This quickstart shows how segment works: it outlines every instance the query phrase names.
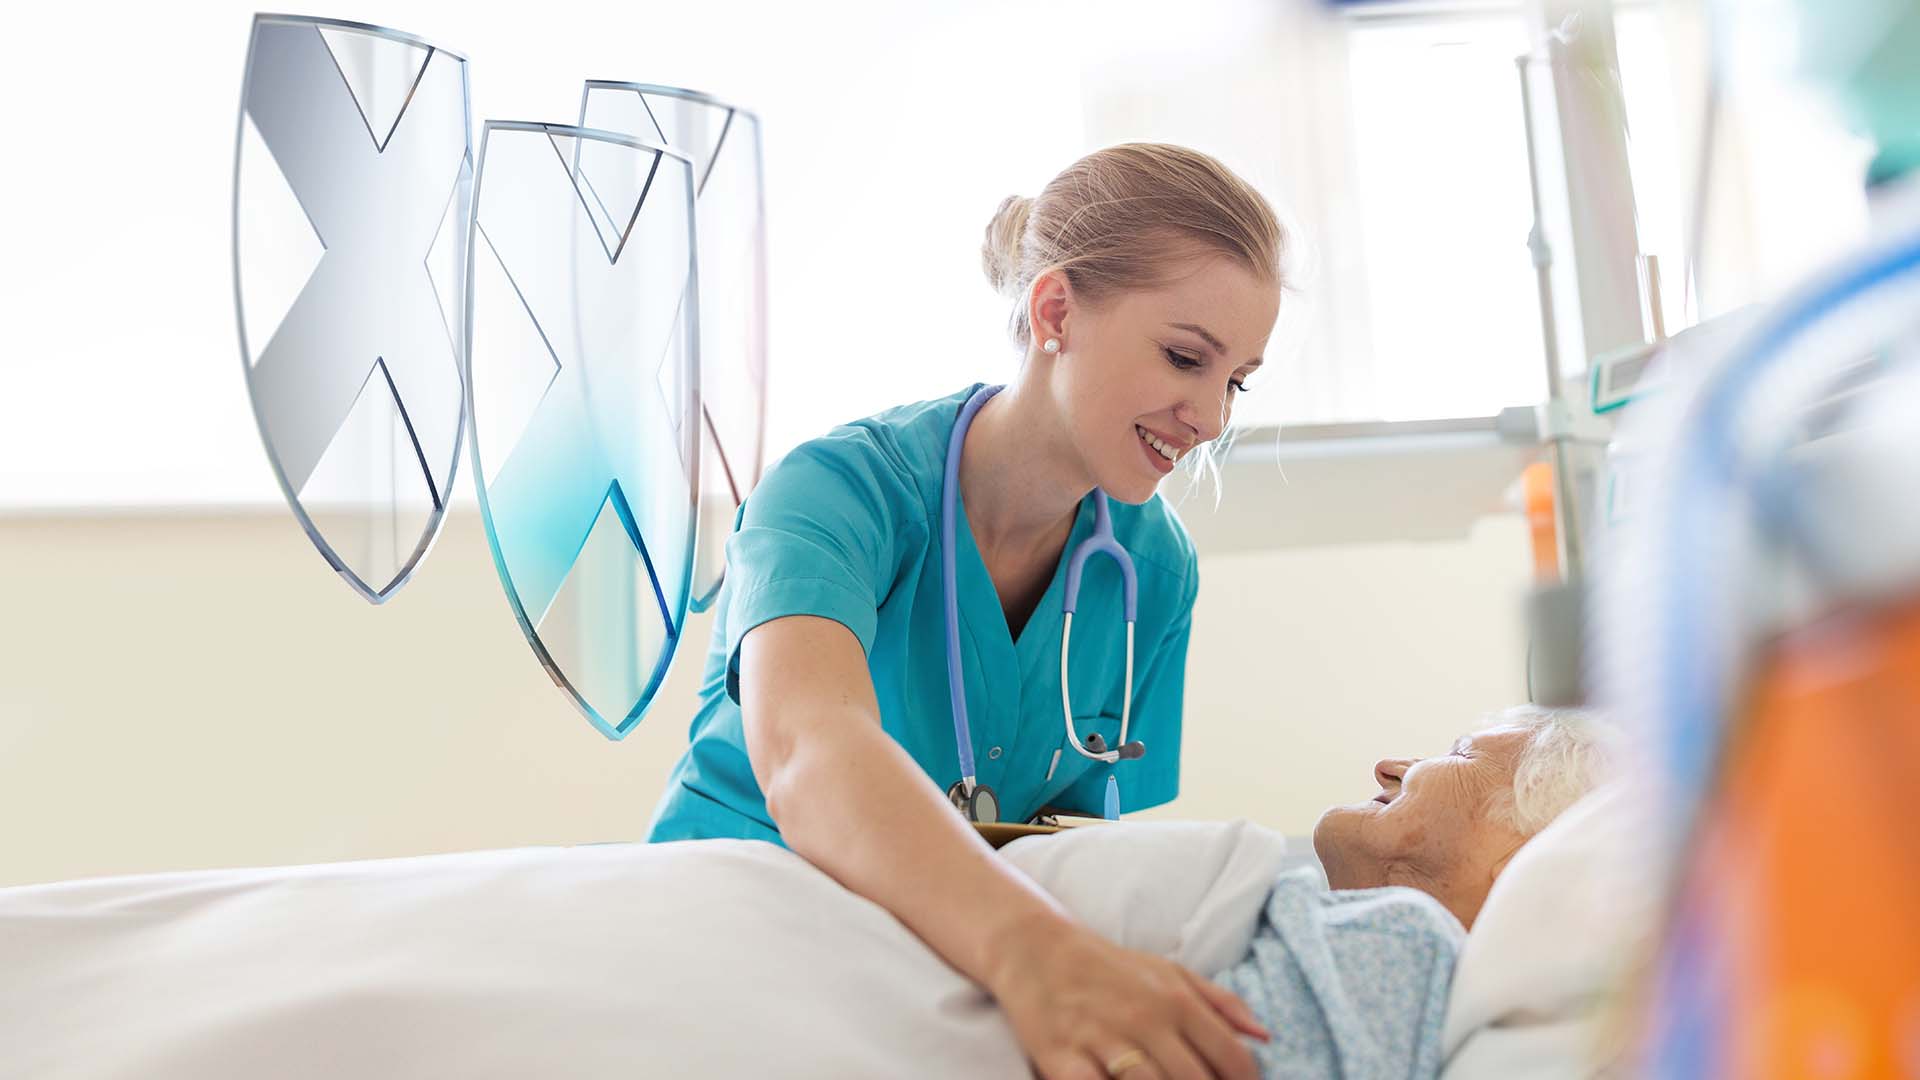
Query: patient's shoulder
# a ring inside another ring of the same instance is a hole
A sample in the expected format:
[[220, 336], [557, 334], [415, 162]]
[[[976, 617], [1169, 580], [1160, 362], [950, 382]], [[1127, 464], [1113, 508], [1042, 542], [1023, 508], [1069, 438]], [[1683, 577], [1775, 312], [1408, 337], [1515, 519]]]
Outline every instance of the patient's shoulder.
[[1419, 890], [1398, 886], [1351, 890], [1330, 890], [1315, 869], [1306, 866], [1277, 876], [1269, 907], [1307, 915], [1331, 930], [1393, 935], [1413, 940], [1434, 942], [1456, 952], [1467, 934], [1457, 919], [1435, 898]]

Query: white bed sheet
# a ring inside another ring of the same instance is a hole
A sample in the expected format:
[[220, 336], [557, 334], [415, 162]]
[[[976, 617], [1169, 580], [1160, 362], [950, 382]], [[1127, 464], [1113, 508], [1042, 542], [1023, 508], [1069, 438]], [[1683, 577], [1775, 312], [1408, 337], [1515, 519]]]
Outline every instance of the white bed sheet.
[[[303, 867], [155, 875], [0, 889], [0, 1076], [156, 1080], [416, 1076], [503, 1077], [561, 1076], [1025, 1077], [1024, 1058], [998, 1010], [880, 908], [850, 893], [796, 856], [764, 843], [720, 842], [541, 848]], [[1285, 844], [1278, 835], [1244, 824], [1141, 823], [1093, 828], [1010, 844], [1006, 853], [1096, 928], [1121, 941], [1213, 971], [1243, 952]]]

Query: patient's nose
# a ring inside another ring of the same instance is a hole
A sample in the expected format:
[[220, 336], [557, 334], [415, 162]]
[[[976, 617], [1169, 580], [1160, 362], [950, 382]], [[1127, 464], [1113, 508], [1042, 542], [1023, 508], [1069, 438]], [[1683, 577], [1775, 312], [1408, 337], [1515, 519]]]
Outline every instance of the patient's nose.
[[1408, 758], [1384, 759], [1377, 762], [1374, 770], [1377, 781], [1382, 788], [1395, 788], [1399, 786], [1413, 760]]

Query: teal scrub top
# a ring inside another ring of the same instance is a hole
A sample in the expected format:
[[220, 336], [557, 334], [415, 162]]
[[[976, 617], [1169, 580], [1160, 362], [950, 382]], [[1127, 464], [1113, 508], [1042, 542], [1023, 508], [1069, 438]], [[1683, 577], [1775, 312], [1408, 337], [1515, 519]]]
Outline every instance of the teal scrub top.
[[[854, 633], [867, 658], [884, 730], [905, 749], [942, 793], [960, 778], [946, 663], [939, 521], [948, 437], [973, 386], [945, 398], [894, 408], [799, 446], [769, 470], [738, 513], [688, 750], [678, 762], [656, 811], [649, 839], [747, 838], [782, 843], [750, 766], [738, 700], [739, 645], [746, 632], [773, 619], [804, 614], [836, 620]], [[1193, 546], [1173, 511], [1157, 495], [1138, 507], [1111, 500], [1111, 525], [1135, 563], [1138, 585], [1133, 708], [1129, 736], [1146, 744], [1145, 757], [1109, 765], [1084, 758], [1067, 742], [1058, 679], [1066, 557], [1093, 530], [1092, 500], [1083, 498], [1065, 551], [1045, 592], [1017, 639], [1012, 635], [961, 505], [955, 532], [960, 637], [969, 718], [979, 779], [999, 795], [1002, 820], [1025, 821], [1047, 806], [1099, 816], [1108, 776], [1117, 777], [1122, 812], [1163, 804], [1177, 795], [1185, 661], [1199, 570]], [[1083, 571], [1070, 658], [1075, 727], [1083, 742], [1094, 731], [1117, 745], [1126, 654], [1120, 574], [1111, 558], [1094, 557]]]

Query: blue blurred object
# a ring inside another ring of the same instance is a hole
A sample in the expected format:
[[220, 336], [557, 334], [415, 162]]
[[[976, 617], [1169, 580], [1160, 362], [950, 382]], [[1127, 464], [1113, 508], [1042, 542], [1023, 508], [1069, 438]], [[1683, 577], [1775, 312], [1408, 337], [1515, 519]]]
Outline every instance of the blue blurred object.
[[1728, 703], [1723, 677], [1732, 660], [1733, 642], [1724, 627], [1710, 624], [1712, 613], [1725, 607], [1716, 591], [1729, 588], [1714, 515], [1744, 498], [1753, 481], [1735, 445], [1734, 430], [1758, 382], [1777, 368], [1805, 356], [1807, 340], [1827, 321], [1851, 315], [1892, 288], [1909, 285], [1920, 272], [1920, 234], [1843, 266], [1783, 304], [1752, 332], [1694, 404], [1696, 422], [1673, 449], [1676, 480], [1669, 505], [1662, 595], [1668, 597], [1661, 683], [1668, 743], [1663, 749], [1671, 791], [1696, 794], [1703, 789], [1719, 755]]
[[[1781, 425], [1784, 408], [1821, 393], [1864, 350], [1881, 349], [1912, 329], [1911, 313], [1920, 301], [1920, 226], [1910, 228], [1816, 279], [1772, 310], [1720, 363], [1692, 400], [1671, 451], [1673, 481], [1663, 505], [1655, 564], [1657, 665], [1651, 711], [1666, 798], [1663, 842], [1685, 869], [1719, 790], [1733, 747], [1754, 734], [1736, 730], [1755, 637], [1783, 629], [1758, 609], [1754, 588], [1774, 595], [1786, 588], [1776, 568], [1754, 561], [1787, 541], [1780, 528], [1790, 525], [1801, 548], [1818, 533], [1797, 517], [1835, 507], [1800, 507], [1818, 493], [1783, 488], [1786, 447], [1752, 435]], [[1728, 1032], [1739, 1030], [1743, 1016], [1728, 1014], [1728, 967], [1715, 953], [1736, 930], [1697, 922], [1699, 912], [1681, 910], [1657, 966], [1658, 1017], [1651, 1035], [1650, 1075], [1678, 1078], [1718, 1074]], [[1822, 569], [1823, 610], [1856, 593], [1870, 605], [1912, 574], [1881, 572], [1911, 565], [1897, 516], [1870, 522], [1853, 512], [1834, 525], [1839, 536], [1868, 536], [1831, 559], [1832, 551], [1803, 552]], [[1880, 491], [1855, 460], [1844, 476], [1824, 478], [1856, 498]], [[1920, 359], [1911, 349], [1884, 352], [1880, 373]], [[1875, 545], [1896, 549], [1890, 558], [1867, 558]], [[1911, 455], [1887, 465], [1911, 474]]]

